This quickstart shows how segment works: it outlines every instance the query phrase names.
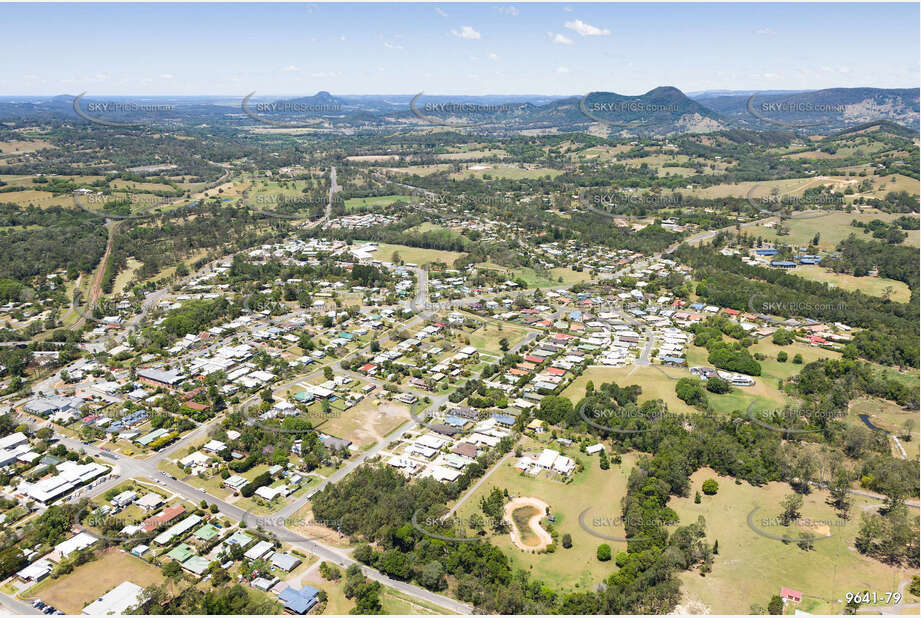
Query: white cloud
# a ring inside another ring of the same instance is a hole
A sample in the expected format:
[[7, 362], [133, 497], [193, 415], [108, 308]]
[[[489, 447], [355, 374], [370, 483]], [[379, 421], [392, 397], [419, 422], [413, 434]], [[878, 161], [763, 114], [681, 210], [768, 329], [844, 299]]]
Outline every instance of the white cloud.
[[339, 36], [339, 40], [342, 41], [346, 41], [346, 35], [342, 34], [340, 35]]
[[546, 33], [553, 43], [558, 44], [569, 45], [573, 43], [571, 39], [568, 38], [564, 35], [559, 33], [555, 34], [550, 32]]
[[442, 17], [447, 17], [448, 15], [441, 9], [436, 7], [434, 10], [436, 13]]
[[452, 29], [451, 32], [455, 37], [472, 40], [477, 40], [481, 38], [481, 34], [470, 26], [462, 26], [460, 32], [456, 29]]
[[499, 56], [498, 55], [494, 53], [490, 53], [488, 56], [490, 60], [497, 61], [499, 60]]
[[502, 7], [498, 7], [498, 11], [501, 13], [512, 16], [519, 16], [519, 11], [517, 7], [511, 6], [504, 6]]
[[760, 28], [755, 30], [755, 34], [761, 36], [768, 36], [775, 35], [776, 31], [770, 28]]
[[384, 46], [387, 48], [392, 49], [398, 49], [396, 50], [404, 49], [403, 46], [394, 43], [388, 42], [384, 42]]
[[279, 69], [283, 72], [298, 72], [302, 69], [293, 65], [289, 65]]
[[557, 67], [556, 72], [562, 74], [569, 73], [569, 69], [567, 67], [559, 66], [561, 67]]
[[175, 78], [174, 77], [174, 75], [170, 74], [166, 73], [168, 74], [161, 74], [159, 77], [162, 79], [167, 79], [167, 80]]
[[579, 20], [565, 22], [564, 26], [568, 29], [572, 30], [583, 36], [603, 36], [610, 35], [611, 31], [608, 29], [603, 29], [586, 23]]

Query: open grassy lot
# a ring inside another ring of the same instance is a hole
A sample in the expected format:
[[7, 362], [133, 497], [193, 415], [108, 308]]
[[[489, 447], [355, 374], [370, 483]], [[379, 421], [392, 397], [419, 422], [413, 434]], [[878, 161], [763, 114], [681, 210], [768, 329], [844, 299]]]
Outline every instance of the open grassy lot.
[[553, 177], [560, 175], [563, 171], [547, 168], [541, 168], [525, 169], [517, 167], [501, 166], [490, 164], [479, 164], [470, 166], [457, 173], [452, 174], [451, 179], [459, 180], [473, 176], [474, 177], [487, 180], [491, 178], [496, 179], [536, 179], [548, 176]]
[[508, 341], [509, 348], [511, 348], [524, 338], [529, 331], [525, 328], [507, 324], [485, 323], [484, 325], [467, 335], [471, 345], [475, 347], [481, 352], [496, 355], [503, 355], [500, 345], [500, 340], [504, 338]]
[[[827, 492], [815, 491], [805, 497], [801, 515], [815, 522], [803, 528], [817, 537], [831, 535], [815, 540], [813, 550], [801, 550], [797, 545], [759, 535], [748, 526], [748, 516], [754, 509], [758, 509], [752, 520], [761, 531], [778, 536], [795, 538], [799, 536], [798, 525], [780, 526], [771, 521], [781, 512], [780, 501], [792, 491], [787, 484], [770, 483], [763, 487], [754, 487], [744, 483], [739, 485], [708, 470], [699, 470], [693, 475], [690, 496], [686, 498], [672, 498], [668, 505], [678, 513], [682, 525], [694, 523], [701, 514], [706, 520], [708, 541], [719, 540], [719, 554], [715, 559], [712, 572], [704, 577], [695, 572], [682, 573], [681, 577], [684, 601], [703, 603], [712, 614], [747, 614], [753, 602], [765, 607], [772, 596], [784, 586], [802, 591], [804, 596], [799, 608], [810, 613], [834, 614], [842, 612], [846, 591], [897, 591], [900, 583], [918, 572], [892, 567], [863, 556], [852, 549], [854, 539], [859, 529], [859, 512], [880, 506], [881, 502], [855, 496], [850, 519], [842, 521], [826, 503]], [[718, 478], [720, 491], [714, 496], [703, 496], [702, 504], [693, 504], [693, 494], [707, 478]]]
[[474, 160], [495, 157], [503, 158], [508, 156], [506, 151], [502, 149], [478, 148], [465, 148], [458, 152], [454, 152], [436, 155], [436, 159], [446, 161], [451, 161]]
[[882, 297], [887, 296], [895, 302], [907, 302], [910, 298], [911, 293], [909, 287], [903, 282], [884, 278], [867, 276], [857, 277], [846, 274], [836, 273], [819, 265], [805, 265], [796, 268], [795, 274], [806, 279], [828, 283], [835, 287], [851, 291], [859, 290], [865, 294]]
[[380, 598], [384, 613], [391, 615], [418, 615], [451, 614], [455, 613], [444, 608], [415, 598], [398, 591], [391, 588], [386, 587], [381, 590]]
[[0, 154], [4, 155], [30, 153], [39, 150], [47, 148], [56, 148], [52, 143], [42, 140], [27, 141], [17, 140], [15, 141], [8, 141], [0, 142]]
[[[373, 445], [391, 432], [410, 419], [408, 406], [395, 402], [379, 400], [372, 394], [350, 409], [333, 416], [319, 425], [318, 429], [333, 436], [350, 440], [361, 448]], [[381, 402], [375, 406], [375, 401]]]
[[[546, 477], [544, 473], [537, 477], [521, 474], [514, 468], [515, 458], [511, 456], [466, 500], [455, 516], [466, 522], [474, 513], [484, 517], [479, 505], [480, 497], [486, 495], [495, 487], [508, 490], [510, 496], [535, 497], [547, 502], [555, 519], [553, 527], [561, 535], [567, 533], [572, 536], [573, 547], [564, 550], [560, 544], [554, 553], [525, 552], [514, 547], [509, 534], [492, 535], [491, 542], [499, 547], [510, 558], [513, 568], [522, 568], [556, 590], [586, 591], [617, 569], [611, 562], [598, 562], [596, 555], [597, 545], [609, 543], [615, 552], [623, 550], [627, 545], [594, 536], [580, 526], [578, 517], [588, 508], [583, 520], [588, 528], [603, 535], [623, 537], [623, 528], [620, 524], [620, 500], [626, 491], [627, 478], [635, 460], [632, 455], [625, 455], [621, 465], [612, 464], [610, 470], [600, 470], [597, 457], [581, 454], [573, 447], [562, 451], [568, 456], [581, 460], [586, 468], [581, 472], [575, 472], [571, 484]], [[539, 451], [546, 447], [561, 450], [558, 444], [551, 445], [528, 438], [521, 444], [525, 452]]]
[[586, 383], [591, 380], [597, 389], [604, 383], [615, 383], [619, 386], [624, 387], [635, 384], [641, 387], [642, 392], [639, 396], [639, 402], [656, 399], [661, 399], [667, 404], [669, 411], [677, 413], [692, 413], [696, 411], [675, 395], [675, 385], [678, 379], [690, 375], [686, 369], [666, 367], [643, 367], [630, 366], [626, 367], [589, 367], [560, 394], [570, 399], [575, 404], [584, 397]]
[[391, 261], [394, 252], [397, 252], [404, 263], [414, 263], [421, 266], [421, 265], [433, 262], [439, 262], [451, 265], [456, 259], [465, 255], [464, 253], [431, 249], [426, 249], [401, 245], [396, 245], [384, 243], [378, 245], [378, 250], [374, 253], [375, 259], [386, 261]]
[[130, 581], [142, 587], [161, 583], [164, 579], [159, 569], [127, 553], [117, 549], [106, 552], [103, 557], [75, 568], [71, 574], [55, 579], [47, 579], [28, 590], [28, 598], [40, 598], [45, 602], [68, 614], [79, 614], [85, 605], [95, 600], [124, 581]]
[[[787, 220], [783, 226], [790, 231], [789, 235], [778, 237], [775, 229], [758, 226], [746, 227], [746, 233], [751, 236], [760, 236], [764, 239], [772, 242], [777, 241], [798, 246], [806, 246], [817, 233], [820, 237], [818, 247], [822, 250], [833, 250], [838, 243], [853, 233], [859, 238], [865, 238], [863, 230], [850, 226], [851, 220], [856, 220], [865, 223], [874, 219], [878, 219], [888, 222], [903, 215], [897, 215], [879, 212], [855, 213], [836, 212], [822, 217]], [[909, 245], [913, 235], [909, 236], [903, 244]], [[800, 266], [792, 272], [799, 273]], [[865, 237], [872, 238], [872, 234]]]
[[351, 198], [345, 201], [345, 206], [348, 211], [363, 210], [372, 210], [381, 206], [388, 206], [394, 203], [407, 204], [411, 202], [411, 198], [407, 196], [393, 195], [381, 196], [358, 198]]
[[483, 270], [491, 270], [503, 272], [515, 278], [520, 278], [526, 282], [528, 288], [542, 288], [573, 284], [590, 280], [592, 276], [587, 272], [578, 272], [569, 268], [561, 267], [538, 271], [530, 267], [514, 268], [508, 268], [484, 261], [476, 266]]
[[[786, 346], [778, 346], [773, 343], [771, 337], [766, 337], [748, 349], [752, 355], [759, 353], [764, 354], [767, 358], [762, 361], [758, 361], [762, 368], [761, 379], [769, 379], [771, 385], [776, 387], [776, 380], [781, 378], [787, 379], [799, 373], [804, 365], [823, 358], [839, 358], [841, 354], [799, 342], [795, 342]], [[788, 353], [788, 360], [784, 363], [777, 362], [776, 357], [781, 350]], [[802, 355], [803, 365], [793, 364], [792, 359], [798, 354]]]

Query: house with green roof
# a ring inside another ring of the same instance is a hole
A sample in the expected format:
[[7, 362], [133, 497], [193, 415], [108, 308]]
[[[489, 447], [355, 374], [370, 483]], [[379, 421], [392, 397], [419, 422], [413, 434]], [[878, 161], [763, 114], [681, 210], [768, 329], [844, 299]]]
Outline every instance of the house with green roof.
[[212, 524], [208, 523], [203, 526], [194, 532], [193, 535], [197, 540], [205, 541], [205, 542], [213, 540], [219, 533], [219, 529]]
[[186, 543], [182, 543], [167, 553], [167, 556], [178, 562], [182, 563], [195, 554], [195, 553], [192, 547]]
[[203, 557], [197, 555], [193, 555], [180, 565], [182, 568], [198, 576], [202, 576], [207, 570], [210, 565], [210, 561]]
[[228, 539], [226, 541], [227, 544], [235, 544], [239, 545], [244, 548], [253, 542], [254, 538], [242, 531], [237, 531]]

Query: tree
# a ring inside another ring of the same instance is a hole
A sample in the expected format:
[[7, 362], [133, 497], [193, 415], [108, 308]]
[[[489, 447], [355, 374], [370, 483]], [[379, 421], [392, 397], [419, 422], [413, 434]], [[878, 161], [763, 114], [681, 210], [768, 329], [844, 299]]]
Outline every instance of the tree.
[[696, 504], [700, 504], [701, 502], [701, 495], [699, 491], [695, 491], [694, 503]]
[[265, 402], [272, 403], [274, 400], [272, 389], [267, 387], [260, 392], [261, 399]]
[[442, 590], [447, 587], [447, 583], [444, 572], [444, 568], [440, 562], [436, 560], [432, 560], [424, 565], [419, 576], [419, 581], [424, 587], [435, 591]]
[[777, 355], [777, 361], [781, 363], [785, 363], [788, 359], [788, 355], [786, 351], [779, 351]]
[[714, 555], [718, 555], [719, 551], [718, 544], [718, 540], [715, 540], [714, 542], [713, 549], [713, 553]]
[[599, 465], [601, 470], [609, 470], [610, 466], [609, 460], [604, 450], [601, 450], [599, 456]]
[[611, 547], [607, 544], [602, 544], [597, 547], [596, 556], [598, 560], [603, 562], [610, 561], [612, 556]]
[[710, 377], [706, 383], [706, 390], [716, 394], [723, 394], [727, 393], [731, 390], [731, 386], [728, 381], [718, 377]]
[[769, 614], [774, 615], [782, 615], [784, 606], [782, 599], [779, 595], [773, 595], [768, 605], [767, 610]]
[[180, 564], [176, 561], [171, 560], [171, 561], [165, 564], [161, 569], [161, 573], [166, 577], [170, 579], [178, 578], [181, 574], [181, 568]]
[[333, 373], [333, 369], [329, 366], [327, 364], [323, 371], [324, 377], [328, 382], [328, 380], [332, 380], [334, 375]]
[[781, 502], [782, 512], [780, 517], [784, 525], [788, 525], [793, 521], [799, 518], [799, 511], [803, 504], [803, 496], [798, 493], [793, 493], [786, 496]]
[[794, 340], [793, 332], [781, 328], [774, 332], [772, 336], [772, 341], [775, 345], [784, 346], [792, 344]]
[[562, 546], [567, 549], [571, 548], [573, 544], [571, 535], [569, 533], [565, 533], [562, 537]]
[[793, 358], [792, 362], [794, 363], [792, 364], [803, 364], [803, 358], [801, 354], [797, 353]]
[[702, 487], [704, 494], [709, 495], [715, 495], [718, 490], [718, 482], [714, 479], [708, 479], [703, 482]]
[[504, 337], [499, 340], [499, 345], [501, 350], [504, 352], [508, 351], [509, 347], [509, 342], [507, 338]]

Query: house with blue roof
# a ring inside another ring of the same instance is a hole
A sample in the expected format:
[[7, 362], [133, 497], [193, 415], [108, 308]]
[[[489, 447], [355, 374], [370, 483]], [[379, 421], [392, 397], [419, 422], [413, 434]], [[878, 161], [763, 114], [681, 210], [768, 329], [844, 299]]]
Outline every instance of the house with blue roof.
[[794, 262], [790, 261], [771, 261], [770, 264], [772, 267], [785, 268], [794, 268], [798, 265]]
[[513, 426], [516, 420], [514, 416], [502, 414], [495, 413], [491, 415], [494, 420], [498, 423], [505, 426]]
[[449, 416], [451, 415], [445, 417], [445, 424], [453, 427], [462, 428], [466, 426], [469, 421], [465, 419], [455, 416]]
[[778, 254], [778, 249], [756, 249], [755, 252], [757, 255], [766, 256], [772, 256]]
[[279, 595], [279, 600], [283, 602], [285, 610], [294, 613], [301, 615], [305, 614], [319, 602], [318, 596], [319, 590], [306, 584], [303, 588], [299, 589], [290, 586], [283, 590]]

